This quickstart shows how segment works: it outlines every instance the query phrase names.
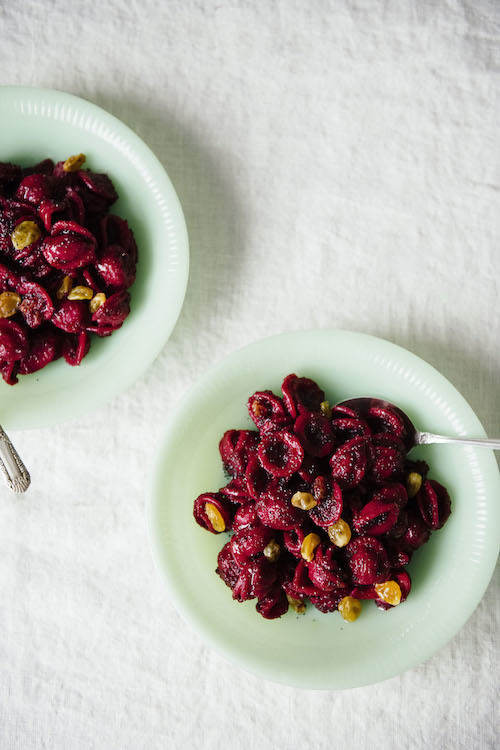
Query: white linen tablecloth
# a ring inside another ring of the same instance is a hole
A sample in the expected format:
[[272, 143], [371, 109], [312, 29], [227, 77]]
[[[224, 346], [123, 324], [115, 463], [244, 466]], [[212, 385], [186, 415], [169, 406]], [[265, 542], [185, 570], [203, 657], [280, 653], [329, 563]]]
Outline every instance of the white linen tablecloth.
[[191, 242], [191, 274], [184, 308], [171, 339], [145, 376], [126, 392], [85, 418], [56, 427], [12, 435], [35, 480], [23, 498], [0, 492], [0, 748], [13, 749], [262, 748], [498, 748], [498, 574], [463, 631], [425, 664], [382, 684], [346, 692], [312, 692], [280, 687], [244, 673], [207, 648], [184, 623], [170, 604], [149, 553], [144, 516], [145, 492], [151, 457], [172, 407], [209, 366], [232, 350], [271, 333], [311, 327], [339, 327], [371, 333], [401, 344], [433, 364], [460, 389], [492, 436], [500, 435], [499, 394], [500, 348], [498, 89], [500, 62], [500, 5], [493, 0], [386, 0], [240, 1], [78, 0], [4, 0], [0, 4], [0, 82], [63, 89], [101, 105], [134, 129], [161, 159], [176, 188], [185, 212]]

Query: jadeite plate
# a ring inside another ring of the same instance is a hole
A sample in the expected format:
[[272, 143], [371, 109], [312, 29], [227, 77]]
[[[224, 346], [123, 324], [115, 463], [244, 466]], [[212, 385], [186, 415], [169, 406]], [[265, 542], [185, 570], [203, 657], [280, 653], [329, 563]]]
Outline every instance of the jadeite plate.
[[28, 165], [50, 156], [55, 162], [80, 151], [87, 155], [87, 166], [97, 172], [106, 172], [112, 179], [120, 197], [110, 210], [127, 219], [135, 235], [139, 251], [137, 278], [131, 289], [131, 313], [120, 330], [107, 339], [92, 338], [91, 350], [80, 366], [71, 367], [62, 359], [31, 375], [20, 377], [16, 386], [7, 386], [0, 378], [0, 421], [5, 428], [20, 429], [54, 424], [87, 412], [109, 399], [128, 386], [144, 372], [160, 351], [173, 329], [182, 305], [187, 284], [189, 260], [187, 233], [181, 207], [173, 187], [161, 164], [141, 139], [119, 120], [93, 104], [63, 92], [21, 87], [0, 87], [0, 160]]
[[369, 601], [356, 623], [346, 624], [338, 613], [322, 614], [309, 605], [305, 616], [290, 612], [276, 621], [266, 621], [255, 611], [255, 600], [240, 605], [232, 600], [230, 591], [215, 573], [217, 554], [229, 536], [208, 534], [195, 523], [192, 513], [193, 500], [203, 491], [215, 491], [225, 484], [217, 445], [225, 429], [253, 427], [244, 404], [255, 390], [272, 389], [278, 394], [283, 377], [292, 372], [318, 380], [331, 402], [365, 394], [388, 399], [400, 405], [421, 429], [459, 436], [485, 436], [479, 420], [461, 395], [439, 372], [410, 352], [384, 340], [348, 331], [321, 330], [286, 334], [262, 340], [236, 352], [208, 372], [186, 396], [171, 420], [159, 450], [149, 505], [149, 527], [154, 557], [166, 583], [174, 606], [201, 637], [230, 660], [261, 677], [300, 688], [339, 689], [360, 686], [387, 679], [421, 663], [451, 639], [470, 617], [483, 595], [492, 574], [499, 550], [500, 478], [494, 455], [486, 449], [450, 446], [428, 446], [411, 452], [429, 461], [432, 477], [446, 485], [452, 498], [452, 514], [444, 528], [434, 533], [429, 543], [416, 552], [410, 566], [413, 586], [409, 600], [386, 614]]

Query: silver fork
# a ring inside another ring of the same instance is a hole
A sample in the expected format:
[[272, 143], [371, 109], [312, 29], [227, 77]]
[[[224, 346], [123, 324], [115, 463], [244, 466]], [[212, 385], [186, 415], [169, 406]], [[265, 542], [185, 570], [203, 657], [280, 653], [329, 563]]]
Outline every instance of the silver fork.
[[9, 438], [0, 425], [0, 468], [4, 476], [5, 482], [11, 491], [18, 493], [22, 493], [26, 491], [30, 484], [30, 475]]

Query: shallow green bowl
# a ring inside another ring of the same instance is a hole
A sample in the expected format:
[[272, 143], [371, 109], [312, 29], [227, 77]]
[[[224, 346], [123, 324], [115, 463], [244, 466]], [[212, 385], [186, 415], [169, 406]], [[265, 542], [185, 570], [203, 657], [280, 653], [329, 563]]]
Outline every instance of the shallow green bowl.
[[128, 220], [137, 240], [139, 255], [136, 280], [131, 289], [131, 313], [120, 330], [107, 338], [92, 337], [91, 350], [79, 367], [71, 367], [62, 359], [33, 374], [20, 377], [16, 386], [9, 386], [0, 380], [0, 423], [6, 428], [19, 429], [54, 424], [84, 413], [101, 404], [128, 386], [144, 372], [155, 358], [172, 332], [183, 302], [188, 278], [189, 256], [187, 234], [181, 207], [173, 187], [162, 165], [141, 139], [119, 120], [95, 105], [64, 92], [23, 87], [0, 87], [0, 161], [30, 165], [50, 156], [55, 162], [80, 152], [87, 154], [87, 166], [95, 171], [108, 173], [120, 197], [111, 210]]
[[470, 406], [450, 383], [430, 365], [404, 349], [377, 338], [345, 331], [320, 330], [286, 334], [262, 340], [232, 354], [214, 368], [189, 392], [170, 421], [159, 450], [151, 489], [148, 516], [153, 555], [168, 587], [171, 600], [186, 621], [213, 647], [243, 668], [268, 679], [303, 688], [338, 689], [365, 685], [389, 678], [424, 661], [454, 636], [476, 608], [491, 578], [499, 550], [500, 479], [493, 453], [485, 449], [451, 446], [431, 446], [414, 449], [411, 455], [422, 457], [431, 465], [430, 475], [448, 487], [452, 500], [452, 515], [443, 529], [433, 534], [430, 542], [415, 553], [409, 568], [414, 586], [407, 602], [388, 612], [379, 611], [373, 602], [366, 603], [358, 621], [347, 625], [337, 612], [323, 615], [311, 606], [303, 617], [290, 612], [275, 621], [267, 621], [255, 612], [255, 602], [235, 603], [223, 581], [214, 573], [217, 555], [228, 536], [208, 534], [195, 523], [192, 513], [193, 501], [202, 491], [217, 491], [225, 482], [217, 445], [225, 429], [253, 427], [246, 410], [246, 400], [256, 390], [270, 389], [278, 393], [284, 376], [291, 372], [318, 380], [332, 403], [351, 397], [369, 395], [393, 401], [404, 409], [419, 429], [458, 436], [484, 436], [484, 430]]

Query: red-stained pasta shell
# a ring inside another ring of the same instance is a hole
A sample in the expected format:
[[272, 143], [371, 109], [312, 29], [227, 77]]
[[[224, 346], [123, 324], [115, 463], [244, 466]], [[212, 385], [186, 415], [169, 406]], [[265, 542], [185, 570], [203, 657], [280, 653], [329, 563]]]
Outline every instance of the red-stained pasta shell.
[[224, 521], [226, 529], [230, 529], [232, 524], [233, 510], [229, 501], [219, 493], [206, 492], [199, 495], [194, 504], [193, 514], [196, 521], [199, 525], [212, 533], [217, 534], [222, 532], [215, 531], [206, 513], [205, 506], [208, 503], [212, 504], [220, 513]]
[[371, 435], [371, 431], [366, 421], [357, 417], [341, 416], [332, 420], [332, 426], [335, 437], [335, 440], [338, 445], [341, 445], [355, 437], [368, 437]]
[[381, 487], [374, 492], [371, 497], [372, 500], [376, 500], [395, 503], [402, 507], [406, 505], [408, 501], [408, 495], [405, 486], [401, 483], [390, 483]]
[[390, 530], [386, 533], [387, 539], [396, 540], [400, 539], [405, 532], [408, 526], [408, 514], [406, 509], [399, 506], [399, 514], [397, 520]]
[[335, 419], [339, 417], [347, 417], [356, 419], [360, 419], [358, 413], [350, 407], [342, 404], [339, 404], [332, 407], [332, 418]]
[[116, 329], [120, 327], [130, 312], [130, 296], [127, 291], [122, 290], [113, 294], [109, 297], [105, 301], [92, 316], [92, 321], [96, 323], [100, 327], [110, 326]]
[[312, 582], [309, 573], [309, 569], [304, 559], [302, 559], [297, 564], [292, 581], [293, 588], [299, 593], [310, 597], [313, 596], [321, 596], [323, 592], [316, 584]]
[[18, 287], [21, 282], [21, 277], [17, 273], [13, 271], [3, 264], [0, 263], [0, 293], [6, 291], [15, 291]]
[[291, 493], [274, 488], [261, 496], [256, 502], [256, 508], [258, 516], [263, 524], [273, 529], [287, 531], [295, 528], [301, 524], [303, 512], [291, 505]]
[[64, 208], [66, 213], [70, 219], [81, 225], [83, 225], [85, 221], [85, 209], [83, 201], [79, 193], [72, 187], [68, 186], [66, 189], [66, 196], [64, 202]]
[[434, 480], [426, 480], [417, 495], [416, 500], [425, 524], [432, 530], [436, 530], [441, 528], [449, 517], [451, 510], [451, 502], [447, 490], [440, 484]]
[[136, 266], [134, 261], [130, 255], [119, 245], [109, 245], [96, 263], [96, 269], [105, 285], [112, 288], [119, 289], [128, 289], [133, 283], [136, 276]]
[[66, 206], [64, 202], [57, 201], [53, 199], [43, 199], [38, 207], [38, 215], [43, 223], [44, 227], [47, 232], [51, 231], [53, 224], [65, 218]]
[[219, 451], [224, 468], [227, 471], [231, 474], [234, 472], [233, 465], [233, 457], [240, 432], [239, 430], [232, 429], [226, 431], [219, 442]]
[[54, 273], [54, 269], [47, 263], [42, 252], [44, 240], [40, 239], [22, 249], [15, 252], [13, 257], [15, 262], [37, 279], [44, 279]]
[[275, 583], [264, 597], [260, 598], [256, 606], [256, 611], [266, 619], [275, 619], [280, 617], [288, 611], [289, 605], [287, 598], [279, 583]]
[[264, 549], [274, 536], [274, 531], [260, 524], [238, 530], [231, 539], [231, 549], [233, 556], [240, 566], [252, 558], [262, 553]]
[[366, 438], [360, 437], [355, 437], [345, 443], [335, 451], [330, 460], [330, 464], [333, 478], [336, 479], [342, 488], [349, 488], [357, 486], [363, 478], [367, 469], [369, 453], [368, 452], [368, 442]]
[[265, 493], [270, 487], [273, 481], [273, 477], [263, 468], [257, 455], [250, 456], [245, 473], [245, 478], [248, 495], [255, 499], [259, 498], [261, 494]]
[[231, 503], [237, 504], [248, 503], [251, 499], [245, 484], [240, 478], [233, 478], [223, 487], [218, 491], [227, 498]]
[[231, 550], [230, 539], [219, 552], [217, 560], [218, 564], [216, 572], [228, 587], [233, 589], [237, 582], [240, 572], [240, 568], [234, 559]]
[[3, 189], [8, 194], [10, 186], [14, 186], [19, 183], [23, 175], [23, 171], [20, 166], [9, 162], [0, 162], [0, 193]]
[[240, 602], [255, 598], [261, 599], [268, 594], [276, 580], [277, 576], [277, 571], [276, 566], [271, 563], [264, 557], [251, 561], [244, 566], [240, 568], [240, 573], [237, 581], [233, 589], [233, 598]]
[[25, 201], [36, 206], [40, 204], [43, 200], [51, 198], [53, 187], [51, 178], [43, 174], [32, 174], [25, 177], [20, 183], [16, 193], [17, 200]]
[[29, 374], [38, 371], [57, 358], [61, 355], [61, 335], [54, 329], [44, 327], [33, 333], [30, 338], [28, 354], [20, 361], [19, 368], [19, 374]]
[[96, 173], [89, 170], [82, 170], [77, 173], [79, 178], [89, 192], [93, 194], [94, 199], [96, 202], [92, 204], [92, 210], [98, 208], [99, 211], [106, 210], [115, 202], [118, 196], [111, 180], [106, 174]]
[[308, 568], [309, 578], [314, 585], [323, 592], [328, 592], [334, 589], [345, 586], [346, 582], [346, 576], [341, 570], [337, 562], [334, 558], [336, 550], [329, 544], [324, 542], [316, 548], [313, 560], [306, 563]]
[[400, 569], [406, 566], [410, 562], [413, 552], [413, 550], [400, 538], [395, 539], [386, 537], [383, 542], [388, 555], [389, 563], [391, 569]]
[[137, 262], [137, 247], [133, 233], [125, 220], [118, 216], [110, 213], [103, 217], [99, 225], [99, 244], [102, 249], [105, 249], [112, 245], [118, 245], [129, 255], [134, 264]]
[[371, 406], [367, 414], [367, 419], [373, 424], [374, 432], [387, 432], [392, 434], [399, 438], [404, 439], [406, 433], [405, 424], [401, 416], [393, 409], [389, 407], [375, 406]]
[[23, 281], [17, 286], [17, 291], [22, 297], [22, 301], [19, 308], [28, 326], [35, 328], [51, 318], [54, 312], [54, 306], [51, 298], [46, 289], [36, 282]]
[[46, 158], [35, 164], [22, 169], [22, 174], [25, 176], [32, 174], [40, 174], [51, 175], [53, 171], [54, 167], [54, 163], [52, 159]]
[[28, 353], [28, 342], [26, 330], [21, 324], [10, 319], [2, 318], [0, 321], [0, 360], [11, 362], [22, 359]]
[[267, 390], [254, 393], [248, 400], [247, 405], [248, 411], [252, 420], [256, 425], [260, 431], [266, 432], [282, 430], [286, 427], [291, 424], [291, 418], [286, 410], [282, 399], [274, 395], [271, 391]]
[[341, 516], [343, 508], [343, 496], [339, 484], [334, 480], [330, 478], [322, 476], [318, 476], [314, 481], [312, 489], [313, 495], [318, 504], [309, 513], [311, 520], [318, 526], [327, 527], [337, 522]]
[[89, 319], [89, 315], [88, 302], [81, 300], [72, 300], [64, 299], [53, 315], [51, 321], [53, 325], [68, 333], [78, 333], [84, 331]]
[[408, 565], [412, 557], [413, 551], [409, 546], [400, 539], [396, 539], [384, 538], [384, 546], [387, 552], [389, 561], [390, 569], [395, 570], [400, 569]]
[[298, 437], [306, 453], [311, 456], [319, 458], [329, 455], [332, 451], [334, 446], [334, 440], [332, 428], [329, 420], [320, 414], [312, 412], [308, 412], [304, 410], [298, 417], [294, 424], [294, 432]]
[[287, 410], [292, 417], [296, 419], [302, 409], [315, 412], [320, 410], [320, 405], [325, 399], [325, 394], [315, 381], [308, 378], [299, 378], [294, 374], [290, 374], [283, 380], [282, 389], [284, 401]]
[[78, 366], [89, 351], [90, 347], [90, 338], [87, 332], [84, 330], [76, 334], [66, 334], [63, 340], [62, 349], [62, 353], [65, 360], [70, 366]]
[[68, 273], [95, 261], [95, 255], [96, 243], [94, 235], [87, 229], [72, 220], [55, 222], [51, 230], [51, 235], [44, 240], [41, 246], [42, 253], [49, 264], [53, 267]]
[[386, 502], [382, 500], [372, 499], [356, 515], [353, 522], [354, 529], [358, 534], [363, 535], [379, 536], [390, 531], [396, 522], [399, 514], [399, 507], [396, 503]]
[[219, 443], [219, 451], [225, 470], [230, 474], [239, 477], [243, 477], [250, 459], [256, 452], [259, 440], [258, 432], [246, 430], [228, 430], [224, 434]]
[[406, 531], [401, 537], [401, 541], [412, 550], [416, 550], [417, 549], [428, 541], [430, 537], [430, 530], [423, 520], [421, 514], [413, 510], [408, 510], [408, 525]]
[[274, 477], [291, 477], [299, 468], [304, 457], [304, 450], [299, 440], [293, 433], [286, 431], [280, 431], [267, 434], [261, 440], [257, 452], [261, 464], [266, 471]]
[[376, 484], [383, 484], [396, 481], [402, 478], [403, 473], [406, 450], [402, 442], [396, 437], [388, 433], [384, 434], [379, 434], [372, 436], [371, 443], [371, 459], [367, 473], [367, 478]]
[[254, 502], [249, 502], [239, 507], [235, 514], [233, 519], [232, 528], [236, 531], [245, 529], [253, 525], [259, 525], [261, 522], [256, 509]]
[[[325, 463], [311, 456], [305, 455], [301, 465], [297, 472], [301, 479], [308, 483], [312, 483], [317, 476], [322, 473], [323, 465]], [[327, 462], [325, 466], [328, 466]]]
[[286, 548], [294, 557], [301, 559], [301, 550], [302, 544], [307, 534], [311, 533], [314, 527], [310, 524], [304, 522], [304, 523], [283, 533], [283, 541]]
[[354, 538], [346, 547], [346, 558], [350, 569], [353, 582], [358, 584], [367, 585], [387, 580], [387, 576], [389, 572], [389, 564], [387, 554], [381, 542], [373, 537], [367, 536]]
[[0, 360], [0, 372], [4, 381], [9, 385], [15, 385], [18, 381], [17, 375], [19, 370], [20, 360], [12, 361], [9, 362]]
[[410, 574], [406, 571], [400, 571], [395, 574], [396, 581], [399, 583], [401, 590], [401, 602], [404, 602], [407, 598], [410, 592], [411, 588], [411, 579]]

